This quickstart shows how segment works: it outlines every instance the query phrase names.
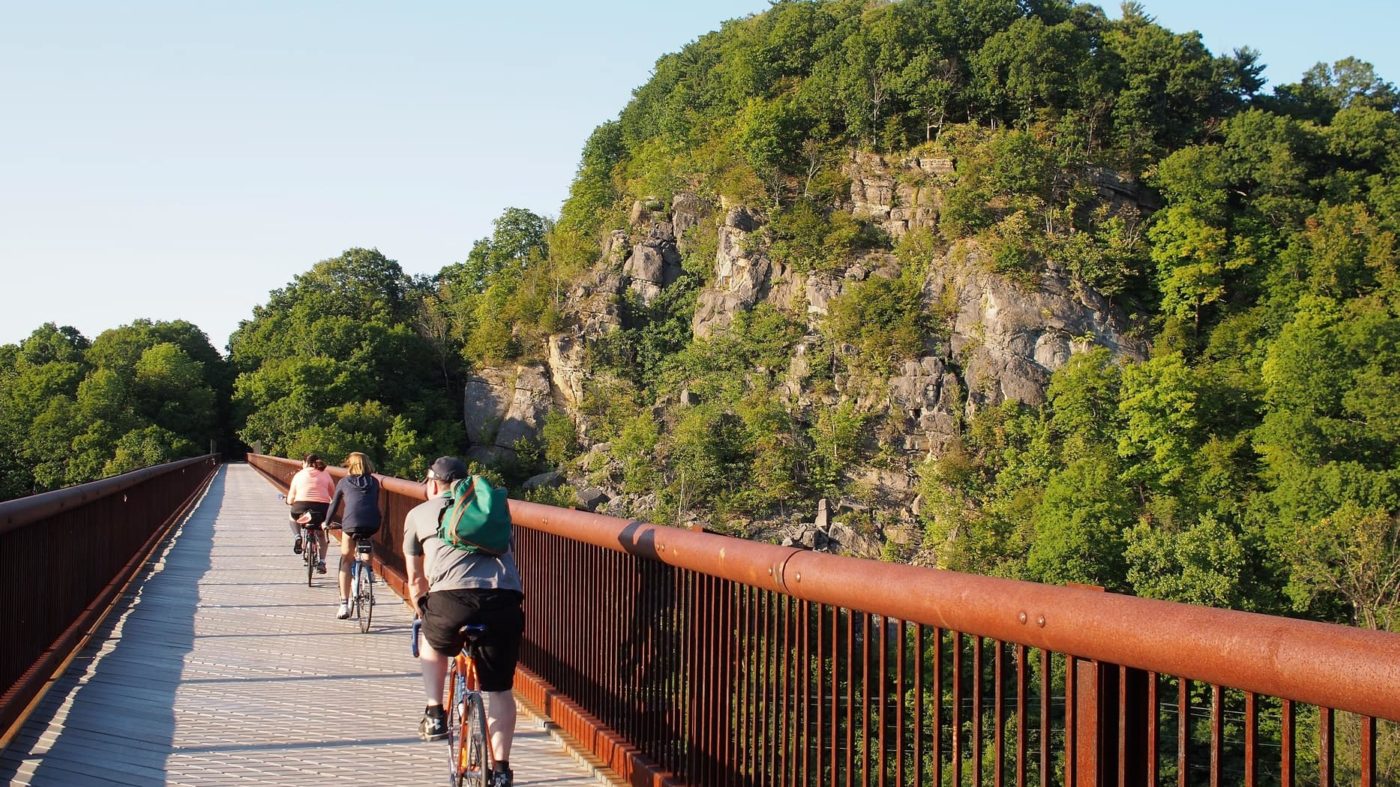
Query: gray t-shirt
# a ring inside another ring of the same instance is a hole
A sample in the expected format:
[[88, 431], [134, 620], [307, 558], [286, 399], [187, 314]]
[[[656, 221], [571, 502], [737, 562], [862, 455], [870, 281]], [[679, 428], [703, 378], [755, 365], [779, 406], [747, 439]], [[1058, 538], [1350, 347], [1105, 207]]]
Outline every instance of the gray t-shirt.
[[513, 543], [503, 556], [494, 556], [470, 553], [455, 548], [438, 537], [439, 514], [447, 503], [445, 496], [436, 496], [413, 508], [405, 519], [403, 550], [407, 558], [419, 555], [425, 555], [424, 571], [431, 591], [466, 589], [480, 589], [523, 590], [517, 566], [513, 554]]

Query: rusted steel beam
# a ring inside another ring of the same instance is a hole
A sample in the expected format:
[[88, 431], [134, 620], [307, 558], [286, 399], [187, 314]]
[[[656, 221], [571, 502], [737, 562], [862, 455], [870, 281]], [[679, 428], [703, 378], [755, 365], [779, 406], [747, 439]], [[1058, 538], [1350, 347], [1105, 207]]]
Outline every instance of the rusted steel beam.
[[[1225, 610], [904, 565], [895, 565], [805, 551], [785, 557], [779, 584], [797, 597], [855, 608], [1093, 659], [1392, 720], [1400, 719], [1400, 634]], [[731, 548], [727, 554], [730, 564], [739, 559]], [[880, 582], [869, 581], [878, 569]]]
[[[1392, 657], [1400, 648], [1400, 634], [1161, 601], [845, 557], [750, 542], [512, 500], [512, 513], [518, 523], [753, 585], [781, 590], [801, 599], [832, 604], [1088, 658], [1392, 720], [1400, 720], [1400, 661]], [[876, 570], [882, 581], [869, 581]]]

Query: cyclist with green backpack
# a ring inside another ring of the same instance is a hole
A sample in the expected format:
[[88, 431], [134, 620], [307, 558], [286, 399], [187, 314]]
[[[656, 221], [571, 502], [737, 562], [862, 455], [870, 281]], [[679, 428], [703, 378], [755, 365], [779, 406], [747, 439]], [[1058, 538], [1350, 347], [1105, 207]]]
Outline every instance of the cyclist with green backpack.
[[508, 508], [503, 490], [494, 489], [484, 479], [471, 475], [461, 459], [443, 456], [432, 463], [424, 481], [428, 500], [412, 509], [405, 519], [403, 544], [410, 593], [421, 621], [420, 663], [427, 703], [418, 731], [423, 740], [439, 740], [447, 735], [442, 695], [449, 662], [465, 645], [464, 625], [483, 624], [486, 631], [477, 638], [476, 664], [481, 686], [487, 701], [487, 723], [495, 765], [489, 787], [512, 787], [509, 757], [516, 720], [513, 681], [524, 625], [522, 584], [512, 549]]

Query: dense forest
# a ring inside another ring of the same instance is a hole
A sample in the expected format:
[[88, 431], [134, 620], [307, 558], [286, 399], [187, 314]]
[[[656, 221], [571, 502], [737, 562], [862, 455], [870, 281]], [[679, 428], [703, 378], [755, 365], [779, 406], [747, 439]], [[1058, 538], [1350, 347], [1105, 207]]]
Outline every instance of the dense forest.
[[[1263, 65], [1252, 50], [1209, 53], [1196, 33], [1172, 33], [1132, 2], [1111, 20], [1098, 7], [1063, 0], [784, 0], [764, 13], [728, 23], [659, 61], [616, 119], [599, 126], [587, 143], [558, 220], [507, 208], [464, 258], [431, 277], [412, 277], [376, 250], [353, 249], [320, 263], [270, 295], [230, 340], [227, 360], [186, 324], [138, 322], [88, 342], [70, 329], [44, 326], [19, 345], [0, 348], [0, 461], [6, 498], [204, 450], [212, 438], [281, 454], [366, 450], [389, 473], [415, 476], [432, 455], [467, 451], [462, 386], [488, 368], [558, 364], [559, 336], [582, 346], [583, 394], [556, 407], [488, 471], [512, 485], [546, 468], [604, 489], [653, 521], [700, 521], [721, 533], [773, 538], [783, 523], [810, 521], [818, 499], [849, 500], [846, 524], [882, 547], [884, 558], [1049, 582], [1086, 582], [1144, 596], [1400, 629], [1400, 94], [1368, 65], [1353, 58], [1319, 66], [1264, 93]], [[941, 285], [952, 268], [973, 269], [1033, 294], [1048, 275], [1121, 315], [1140, 356], [1082, 336], [1036, 397], [984, 396], [966, 371], [973, 340], [954, 338], [952, 305]], [[717, 285], [716, 254], [757, 254], [794, 280], [841, 283], [828, 304], [795, 308], [768, 297], [736, 310], [732, 322], [696, 332], [697, 307]], [[934, 196], [931, 220], [896, 232], [853, 207], [853, 160], [949, 162], [905, 186]], [[948, 439], [910, 451], [886, 389], [907, 363], [934, 357], [956, 380]], [[638, 247], [694, 200], [713, 207], [674, 232], [674, 269], [654, 292], [605, 282], [621, 268], [617, 238]], [[869, 473], [909, 474], [915, 511], [884, 506], [863, 479]], [[531, 492], [537, 499], [568, 504], [573, 498], [552, 488]], [[1104, 197], [1107, 181], [1132, 198]]]

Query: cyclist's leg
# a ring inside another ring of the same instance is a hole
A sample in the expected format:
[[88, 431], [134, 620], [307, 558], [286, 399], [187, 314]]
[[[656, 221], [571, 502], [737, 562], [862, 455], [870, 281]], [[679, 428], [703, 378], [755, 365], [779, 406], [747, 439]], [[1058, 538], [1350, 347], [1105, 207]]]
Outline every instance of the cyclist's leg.
[[338, 581], [341, 603], [348, 604], [351, 599], [351, 573], [355, 568], [354, 535], [342, 530], [339, 543], [340, 549], [340, 555], [338, 571]]
[[290, 528], [294, 537], [293, 554], [302, 554], [303, 548], [301, 526], [296, 520], [299, 515], [294, 507], [289, 515], [289, 522]]
[[487, 707], [487, 725], [490, 732], [493, 760], [508, 763], [517, 719], [517, 711], [512, 689], [499, 692], [483, 692]]
[[524, 619], [520, 594], [496, 591], [483, 594], [480, 616], [489, 628], [477, 650], [477, 660], [483, 693], [487, 700], [487, 721], [491, 736], [493, 759], [499, 762], [508, 762], [512, 746], [517, 716], [513, 692], [513, 676], [519, 657], [520, 645], [524, 628]]
[[460, 651], [465, 641], [459, 630], [466, 621], [470, 611], [462, 602], [460, 596], [461, 591], [430, 591], [422, 615], [419, 656], [425, 694], [429, 705], [441, 706], [444, 682], [450, 658]]

